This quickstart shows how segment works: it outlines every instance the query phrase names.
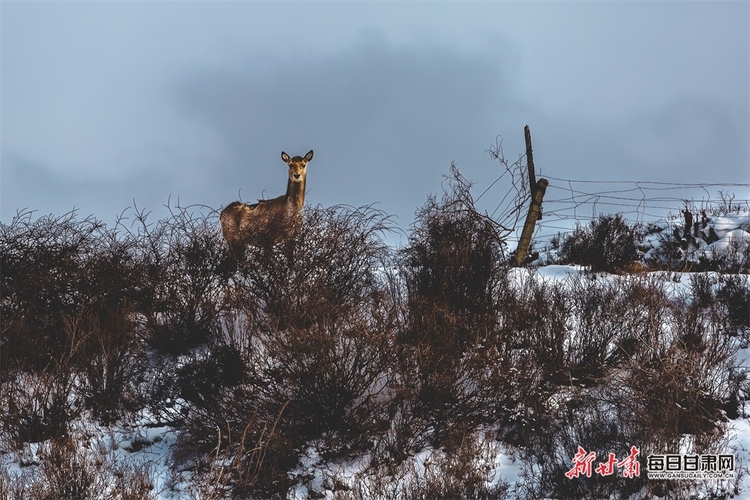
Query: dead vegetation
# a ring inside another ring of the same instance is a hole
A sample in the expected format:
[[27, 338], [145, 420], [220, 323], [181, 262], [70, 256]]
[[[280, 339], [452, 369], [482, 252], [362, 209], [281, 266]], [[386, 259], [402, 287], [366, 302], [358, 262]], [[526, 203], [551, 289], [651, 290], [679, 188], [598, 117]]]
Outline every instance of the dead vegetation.
[[[280, 498], [301, 484], [312, 497], [332, 490], [337, 498], [454, 498], [625, 497], [650, 493], [687, 498], [691, 483], [674, 484], [614, 476], [572, 481], [564, 477], [579, 444], [601, 453], [625, 454], [632, 443], [647, 452], [676, 452], [689, 435], [695, 451], [723, 450], [729, 418], [741, 418], [750, 385], [735, 353], [750, 331], [747, 308], [750, 285], [745, 275], [719, 276], [695, 275], [683, 297], [670, 293], [665, 278], [645, 273], [617, 278], [582, 274], [564, 283], [517, 277], [507, 265], [504, 240], [492, 221], [475, 210], [468, 185], [456, 171], [442, 199], [431, 198], [418, 213], [406, 246], [396, 251], [385, 243], [386, 232], [396, 229], [386, 214], [369, 207], [308, 207], [298, 235], [288, 244], [248, 248], [243, 258], [229, 266], [216, 214], [177, 208], [170, 218], [152, 223], [142, 214], [112, 229], [74, 214], [34, 219], [29, 212], [0, 227], [2, 346], [0, 350], [0, 447], [4, 454], [18, 453], [29, 443], [46, 443], [37, 463], [25, 475], [0, 474], [0, 494], [8, 498], [49, 498], [50, 492], [64, 492], [66, 498], [103, 498], [92, 494], [104, 480], [121, 484], [109, 498], [152, 498], [148, 469], [108, 471], [71, 439], [71, 423], [86, 413], [104, 425], [127, 420], [143, 409], [180, 434], [173, 455], [174, 475], [190, 482], [186, 491], [199, 498]], [[493, 478], [491, 462], [501, 449], [523, 463], [524, 476], [513, 486]], [[316, 478], [315, 464], [359, 463], [355, 474]], [[431, 461], [415, 469], [415, 457], [427, 454]], [[61, 477], [59, 471], [76, 469], [76, 477]]]

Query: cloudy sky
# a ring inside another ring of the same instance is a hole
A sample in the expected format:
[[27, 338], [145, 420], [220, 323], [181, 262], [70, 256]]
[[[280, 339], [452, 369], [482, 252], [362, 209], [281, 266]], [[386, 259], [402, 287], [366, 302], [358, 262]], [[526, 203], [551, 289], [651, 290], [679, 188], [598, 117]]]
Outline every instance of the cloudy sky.
[[[442, 178], [453, 160], [481, 193], [502, 171], [485, 152], [501, 136], [506, 157], [515, 161], [523, 151], [523, 125], [531, 125], [537, 168], [550, 177], [570, 179], [749, 183], [750, 179], [750, 43], [749, 2], [411, 2], [407, 3], [239, 2], [1, 2], [2, 61], [2, 199], [0, 219], [7, 223], [20, 208], [59, 215], [75, 207], [108, 223], [133, 202], [160, 217], [168, 200], [219, 208], [240, 197], [246, 201], [283, 194], [287, 177], [280, 151], [294, 155], [316, 150], [308, 178], [308, 204], [378, 204], [406, 229], [428, 194], [440, 192]], [[489, 205], [508, 190], [500, 183], [482, 200]]]

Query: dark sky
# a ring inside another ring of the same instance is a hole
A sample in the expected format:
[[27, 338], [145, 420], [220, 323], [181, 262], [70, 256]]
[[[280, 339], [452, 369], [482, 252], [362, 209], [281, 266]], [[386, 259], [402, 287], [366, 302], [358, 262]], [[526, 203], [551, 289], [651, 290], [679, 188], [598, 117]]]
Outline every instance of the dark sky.
[[[0, 219], [7, 223], [20, 208], [59, 215], [75, 207], [108, 223], [133, 202], [160, 217], [168, 200], [221, 208], [241, 196], [245, 201], [283, 194], [286, 174], [280, 151], [296, 155], [315, 149], [308, 177], [308, 204], [378, 205], [406, 228], [428, 193], [437, 193], [452, 161], [483, 191], [502, 171], [485, 152], [501, 135], [506, 157], [513, 162], [523, 151], [523, 125], [531, 125], [536, 163], [542, 174], [569, 179], [750, 183], [750, 11], [748, 2], [529, 2], [466, 3], [178, 2], [2, 2], [2, 199]], [[508, 188], [500, 183], [485, 200], [502, 196]]]

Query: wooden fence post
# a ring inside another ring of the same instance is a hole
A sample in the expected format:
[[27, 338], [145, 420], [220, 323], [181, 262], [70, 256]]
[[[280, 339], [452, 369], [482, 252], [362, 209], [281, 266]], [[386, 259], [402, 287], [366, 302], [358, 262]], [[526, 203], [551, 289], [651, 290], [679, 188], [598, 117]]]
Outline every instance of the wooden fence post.
[[524, 129], [525, 135], [527, 163], [529, 174], [531, 201], [520, 239], [515, 254], [514, 266], [519, 267], [524, 264], [527, 256], [536, 221], [541, 219], [541, 205], [549, 183], [546, 179], [541, 178], [537, 181], [535, 176], [531, 138], [530, 130], [527, 124]]

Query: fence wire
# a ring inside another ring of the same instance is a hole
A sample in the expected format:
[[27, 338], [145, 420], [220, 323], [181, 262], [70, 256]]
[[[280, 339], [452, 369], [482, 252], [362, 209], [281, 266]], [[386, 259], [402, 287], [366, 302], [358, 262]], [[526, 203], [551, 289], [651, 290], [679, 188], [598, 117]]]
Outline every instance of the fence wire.
[[[750, 210], [750, 183], [690, 183], [622, 180], [607, 181], [567, 179], [543, 175], [549, 182], [542, 205], [542, 219], [536, 222], [533, 244], [538, 249], [544, 247], [554, 236], [571, 233], [577, 225], [585, 225], [602, 215], [620, 213], [631, 223], [643, 224], [681, 220], [680, 212], [687, 207], [693, 212], [705, 210], [709, 215], [720, 212]], [[487, 210], [490, 216], [508, 221], [510, 214], [520, 210], [514, 219], [522, 221], [526, 214], [530, 197], [530, 190], [522, 187], [528, 185], [528, 177], [518, 162], [512, 166], [505, 165], [507, 170], [481, 194], [480, 198], [484, 197], [497, 183], [511, 172], [517, 173], [512, 178], [511, 187], [504, 196], [499, 196], [495, 209]], [[522, 224], [516, 224], [514, 233], [516, 242], [520, 237]]]

